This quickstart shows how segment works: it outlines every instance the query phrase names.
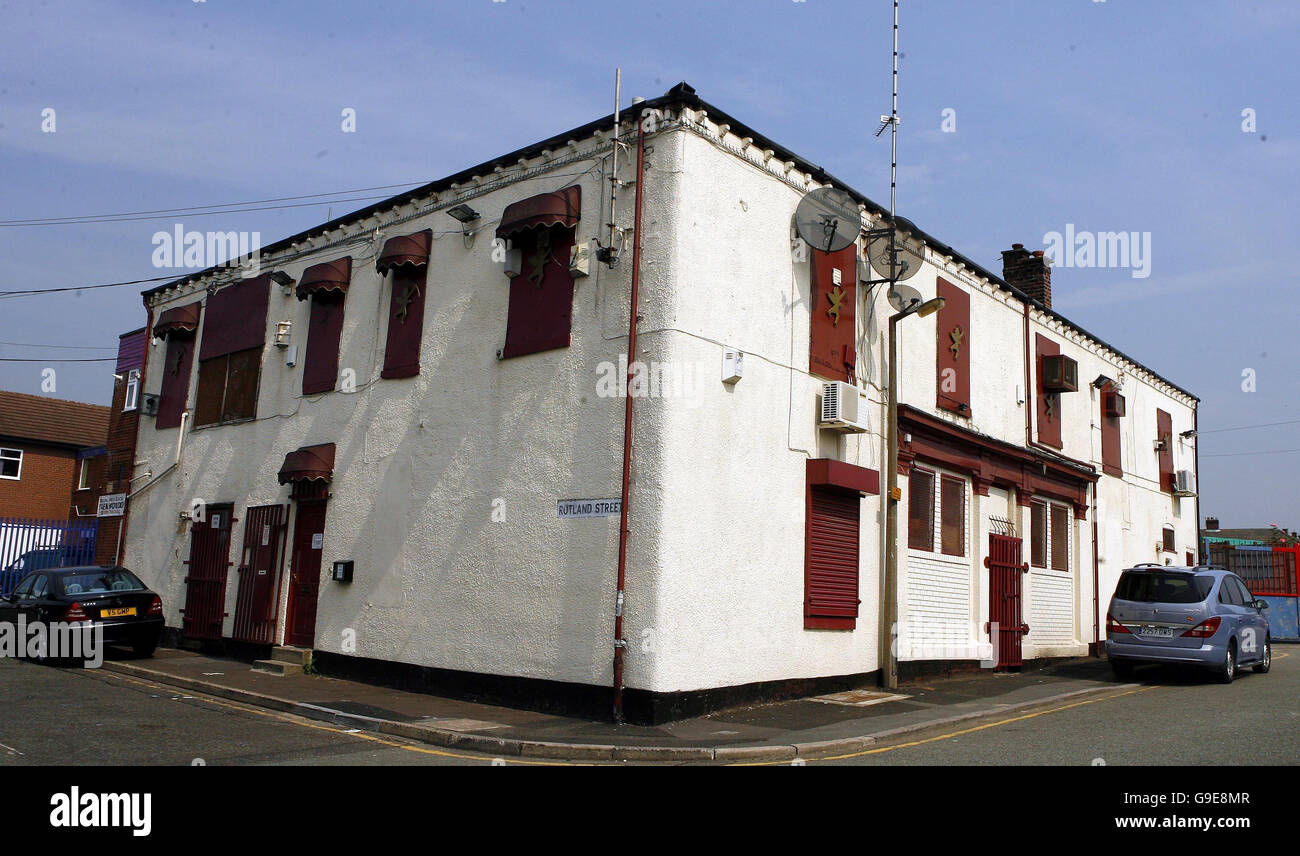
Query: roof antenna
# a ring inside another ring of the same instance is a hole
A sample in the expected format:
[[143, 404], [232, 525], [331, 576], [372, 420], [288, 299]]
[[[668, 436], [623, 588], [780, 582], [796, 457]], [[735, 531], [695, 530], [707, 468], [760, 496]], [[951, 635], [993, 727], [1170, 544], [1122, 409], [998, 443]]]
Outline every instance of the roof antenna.
[[619, 139], [621, 127], [620, 116], [621, 84], [621, 68], [616, 68], [615, 86], [614, 125], [612, 140], [612, 155], [610, 181], [610, 197], [609, 220], [607, 224], [609, 231], [608, 244], [597, 249], [597, 259], [612, 269], [617, 265], [619, 260], [615, 242], [619, 230], [615, 221], [616, 215], [617, 190], [619, 185], [618, 172], [618, 159], [619, 149], [622, 144]]

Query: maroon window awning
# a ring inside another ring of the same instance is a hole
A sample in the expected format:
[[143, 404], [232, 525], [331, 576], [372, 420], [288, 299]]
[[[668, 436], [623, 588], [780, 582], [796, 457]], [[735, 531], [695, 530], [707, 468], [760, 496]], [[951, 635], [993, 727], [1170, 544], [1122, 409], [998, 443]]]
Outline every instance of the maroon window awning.
[[315, 294], [341, 296], [346, 294], [350, 282], [352, 263], [352, 258], [349, 256], [308, 267], [302, 274], [296, 290], [297, 299], [304, 300]]
[[431, 246], [432, 231], [427, 229], [416, 233], [391, 238], [386, 241], [376, 264], [376, 269], [382, 276], [392, 268], [404, 265], [422, 266], [427, 265]]
[[335, 457], [335, 444], [329, 443], [300, 448], [287, 454], [278, 475], [279, 484], [304, 481], [331, 481]]
[[197, 301], [188, 305], [170, 308], [164, 311], [159, 317], [153, 328], [153, 337], [165, 339], [176, 336], [193, 336], [199, 325], [202, 302]]
[[581, 187], [576, 185], [558, 191], [538, 195], [513, 203], [506, 208], [496, 232], [496, 237], [505, 237], [522, 230], [538, 226], [561, 225], [567, 227], [574, 227], [580, 219], [581, 201]]

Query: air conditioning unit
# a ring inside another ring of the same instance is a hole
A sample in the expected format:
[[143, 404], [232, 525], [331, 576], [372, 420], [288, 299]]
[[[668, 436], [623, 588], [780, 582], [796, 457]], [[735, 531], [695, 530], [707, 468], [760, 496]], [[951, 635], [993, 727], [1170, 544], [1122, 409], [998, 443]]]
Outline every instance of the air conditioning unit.
[[158, 412], [160, 400], [160, 395], [148, 393], [144, 393], [141, 397], [140, 408], [141, 413], [146, 416], [156, 416]]
[[1063, 355], [1054, 355], [1041, 357], [1041, 381], [1044, 391], [1051, 393], [1073, 392], [1078, 390], [1078, 365], [1076, 360]]
[[1105, 416], [1118, 418], [1126, 416], [1126, 401], [1124, 396], [1116, 392], [1110, 391], [1105, 394]]
[[867, 431], [867, 402], [865, 394], [854, 385], [842, 382], [830, 382], [824, 384], [820, 414], [819, 425], [836, 430], [849, 433], [862, 433]]
[[1176, 471], [1174, 483], [1174, 495], [1182, 497], [1191, 497], [1196, 495], [1196, 491], [1195, 476], [1193, 471], [1186, 469]]

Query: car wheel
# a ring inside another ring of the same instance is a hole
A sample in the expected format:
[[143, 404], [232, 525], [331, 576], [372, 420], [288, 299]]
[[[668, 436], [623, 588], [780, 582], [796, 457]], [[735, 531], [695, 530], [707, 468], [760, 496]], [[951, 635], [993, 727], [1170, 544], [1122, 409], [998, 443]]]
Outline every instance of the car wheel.
[[132, 647], [134, 655], [138, 658], [149, 658], [153, 656], [157, 646], [157, 641], [151, 642], [143, 642], [134, 644]]
[[1218, 679], [1221, 683], [1228, 684], [1232, 683], [1236, 676], [1236, 645], [1235, 640], [1230, 640], [1228, 646], [1224, 664], [1218, 669], [1217, 674]]
[[1111, 660], [1110, 663], [1112, 670], [1116, 678], [1122, 680], [1126, 680], [1132, 677], [1134, 666], [1131, 662]]
[[1269, 672], [1271, 665], [1271, 639], [1266, 637], [1263, 654], [1261, 661], [1252, 667], [1254, 671], [1261, 674]]

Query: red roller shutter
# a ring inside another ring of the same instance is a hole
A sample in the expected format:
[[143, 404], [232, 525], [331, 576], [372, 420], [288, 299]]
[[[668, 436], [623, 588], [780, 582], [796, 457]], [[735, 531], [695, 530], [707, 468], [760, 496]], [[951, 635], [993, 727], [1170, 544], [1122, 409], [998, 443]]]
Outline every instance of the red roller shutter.
[[810, 486], [809, 491], [805, 591], [805, 628], [820, 629], [853, 629], [858, 612], [860, 498], [858, 494], [821, 486]]

